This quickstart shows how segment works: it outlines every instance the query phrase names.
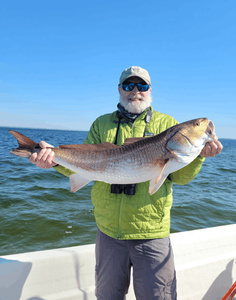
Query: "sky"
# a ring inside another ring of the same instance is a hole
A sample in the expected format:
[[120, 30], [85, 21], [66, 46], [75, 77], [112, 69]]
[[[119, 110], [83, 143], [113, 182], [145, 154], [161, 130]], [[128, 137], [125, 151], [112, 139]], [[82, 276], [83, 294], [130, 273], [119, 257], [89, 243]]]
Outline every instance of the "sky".
[[56, 1], [52, 0], [30, 1], [9, 1], [1, 2], [0, 16], [0, 126], [80, 130], [88, 131], [92, 123], [98, 116], [115, 111], [119, 100], [118, 89], [118, 81], [122, 71], [131, 66], [139, 66], [148, 70], [152, 83], [153, 109], [170, 115], [180, 122], [202, 117], [206, 117], [214, 121], [218, 138], [236, 138], [236, 0], [230, 0], [181, 0], [123, 1], [92, 0], [82, 1], [78, 0]]

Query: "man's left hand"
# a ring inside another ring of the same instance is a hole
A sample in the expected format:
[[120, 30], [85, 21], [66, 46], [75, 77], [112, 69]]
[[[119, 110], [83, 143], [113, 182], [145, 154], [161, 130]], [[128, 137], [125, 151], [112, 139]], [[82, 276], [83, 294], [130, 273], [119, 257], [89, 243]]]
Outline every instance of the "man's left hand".
[[220, 153], [223, 148], [222, 144], [219, 142], [217, 136], [214, 141], [210, 142], [207, 142], [203, 149], [202, 150], [200, 154], [200, 156], [205, 157], [213, 157], [218, 154]]

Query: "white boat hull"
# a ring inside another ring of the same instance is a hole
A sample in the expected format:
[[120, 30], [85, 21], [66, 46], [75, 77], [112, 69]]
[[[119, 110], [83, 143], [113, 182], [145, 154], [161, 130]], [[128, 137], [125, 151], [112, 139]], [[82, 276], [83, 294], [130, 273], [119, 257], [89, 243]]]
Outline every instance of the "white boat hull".
[[[0, 257], [0, 300], [7, 300], [89, 300], [96, 299], [94, 294], [95, 286], [94, 274], [95, 258], [95, 244], [90, 245], [81, 246], [4, 256]], [[236, 224], [171, 234], [171, 240], [174, 251], [177, 276], [177, 286], [178, 300], [220, 300], [228, 290], [236, 279]], [[131, 281], [127, 300], [134, 300], [135, 298]]]

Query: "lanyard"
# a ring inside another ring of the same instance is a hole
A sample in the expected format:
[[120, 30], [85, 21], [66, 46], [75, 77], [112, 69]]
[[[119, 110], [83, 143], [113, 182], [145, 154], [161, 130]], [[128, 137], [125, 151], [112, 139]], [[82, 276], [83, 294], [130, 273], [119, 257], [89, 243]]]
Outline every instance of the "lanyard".
[[[126, 120], [122, 121], [120, 120], [125, 117], [121, 116], [119, 112], [117, 110], [117, 116], [119, 120], [118, 121], [114, 120], [114, 123], [118, 123], [116, 134], [115, 140], [114, 144], [117, 145], [118, 133], [119, 133], [120, 125], [121, 124], [130, 122], [130, 120]], [[150, 108], [149, 106], [147, 113], [145, 117], [145, 121], [146, 125], [144, 131], [143, 137], [145, 137], [146, 132], [148, 123], [151, 121], [152, 113], [151, 109]]]

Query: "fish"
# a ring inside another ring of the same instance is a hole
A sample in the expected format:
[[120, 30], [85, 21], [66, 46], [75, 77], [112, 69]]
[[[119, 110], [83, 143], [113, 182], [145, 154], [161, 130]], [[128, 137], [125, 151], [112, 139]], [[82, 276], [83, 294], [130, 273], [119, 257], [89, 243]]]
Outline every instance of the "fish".
[[[152, 137], [134, 138], [129, 138], [125, 140], [124, 144], [120, 146], [107, 142], [99, 144], [81, 144], [61, 145], [57, 148], [49, 147], [53, 152], [54, 157], [53, 162], [69, 169], [75, 173], [69, 176], [72, 193], [77, 191], [92, 181], [102, 181], [111, 184], [135, 184], [143, 182], [150, 181], [149, 188], [150, 195], [154, 194], [164, 182], [168, 175], [182, 168], [192, 162], [200, 153], [207, 142], [214, 141], [216, 136], [214, 123], [207, 118], [199, 118], [175, 125], [160, 133]], [[42, 148], [36, 142], [16, 131], [8, 130], [18, 141], [19, 147], [9, 152], [12, 154], [21, 157], [28, 158], [35, 152], [39, 153]]]

